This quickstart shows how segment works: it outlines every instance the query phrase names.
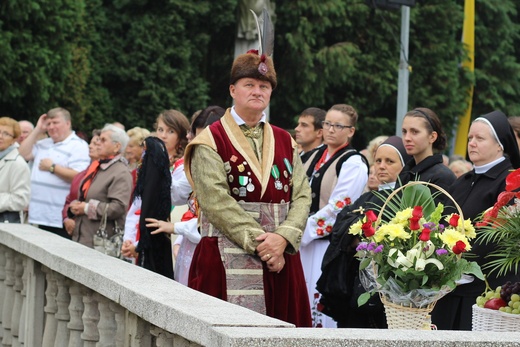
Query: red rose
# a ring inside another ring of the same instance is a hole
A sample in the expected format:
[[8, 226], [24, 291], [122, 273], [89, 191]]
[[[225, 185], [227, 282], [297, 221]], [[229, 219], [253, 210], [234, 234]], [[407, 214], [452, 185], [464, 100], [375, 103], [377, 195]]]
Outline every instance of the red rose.
[[371, 210], [370, 210], [366, 212], [367, 222], [373, 223], [374, 222], [377, 220], [377, 215]]
[[351, 203], [351, 199], [348, 197], [344, 199], [344, 201], [346, 205], [350, 205]]
[[465, 252], [466, 248], [466, 244], [462, 241], [457, 241], [455, 245], [454, 245], [452, 249], [455, 254], [461, 254], [461, 253]]
[[314, 292], [314, 299], [318, 299], [320, 295], [320, 294], [316, 292], [315, 294]]
[[412, 212], [412, 217], [420, 219], [423, 215], [422, 206], [415, 206]]
[[322, 312], [324, 308], [324, 305], [320, 303], [318, 303], [317, 306], [317, 310], [320, 312]]
[[419, 237], [419, 241], [420, 240], [425, 242], [430, 240], [430, 236], [431, 230], [427, 228], [424, 228], [421, 233]]
[[374, 235], [375, 234], [375, 230], [373, 226], [372, 227], [372, 223], [368, 222], [362, 225], [362, 229], [366, 238], [368, 238]]
[[327, 225], [326, 229], [324, 230], [328, 233], [331, 233], [333, 226], [331, 225]]
[[318, 218], [317, 224], [319, 227], [323, 227], [325, 223], [325, 220], [321, 218], [319, 220]]
[[416, 217], [411, 217], [409, 220], [409, 226], [410, 230], [419, 230], [420, 228], [419, 222], [420, 218]]
[[316, 230], [317, 234], [317, 235], [322, 236], [323, 236], [324, 232], [323, 229], [319, 228]]
[[520, 186], [520, 169], [517, 169], [509, 174], [506, 178], [506, 191], [510, 192], [519, 188]]
[[337, 201], [335, 205], [336, 205], [336, 207], [341, 209], [342, 208], [343, 208], [345, 204], [344, 203], [343, 201]]
[[453, 214], [449, 221], [449, 223], [452, 227], [456, 227], [458, 226], [458, 222], [460, 217], [458, 214]]

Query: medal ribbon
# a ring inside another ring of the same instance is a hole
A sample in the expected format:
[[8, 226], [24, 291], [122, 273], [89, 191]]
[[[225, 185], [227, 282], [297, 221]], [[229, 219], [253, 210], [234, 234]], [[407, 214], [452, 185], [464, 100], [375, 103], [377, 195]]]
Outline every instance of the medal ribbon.
[[287, 158], [284, 158], [283, 160], [286, 167], [290, 175], [292, 175], [293, 170], [292, 166]]
[[279, 179], [280, 175], [279, 170], [276, 164], [272, 166], [271, 173], [274, 179], [277, 180]]

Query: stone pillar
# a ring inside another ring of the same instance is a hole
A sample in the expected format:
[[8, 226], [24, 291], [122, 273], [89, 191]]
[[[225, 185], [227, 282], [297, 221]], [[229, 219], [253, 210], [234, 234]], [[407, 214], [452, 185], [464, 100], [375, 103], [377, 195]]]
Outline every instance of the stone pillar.
[[23, 266], [22, 261], [23, 257], [20, 253], [16, 253], [14, 258], [15, 262], [15, 280], [13, 288], [14, 289], [15, 297], [11, 319], [12, 347], [19, 347], [20, 345], [18, 337], [19, 335], [19, 326], [22, 308], [22, 300], [21, 291], [23, 288], [22, 276], [23, 274]]
[[83, 343], [81, 339], [81, 334], [84, 328], [82, 319], [83, 309], [84, 311], [83, 298], [82, 287], [78, 282], [73, 282], [69, 289], [70, 297], [70, 303], [68, 308], [69, 310], [70, 320], [66, 327], [69, 329], [70, 336], [68, 346], [71, 347], [81, 346]]
[[82, 289], [83, 294], [83, 298], [84, 310], [82, 317], [84, 329], [83, 333], [81, 334], [81, 338], [83, 341], [83, 347], [96, 347], [96, 344], [99, 339], [99, 334], [97, 326], [98, 322], [100, 318], [97, 301], [94, 292], [84, 286]]
[[23, 275], [27, 274], [27, 286], [23, 286], [26, 288], [26, 310], [25, 339], [24, 344], [28, 347], [43, 345], [44, 324], [45, 320], [44, 318], [45, 290], [46, 284], [45, 275], [42, 270], [43, 266], [31, 258], [26, 258], [27, 264]]
[[152, 337], [150, 333], [151, 326], [149, 322], [145, 321], [133, 313], [128, 311], [126, 313], [126, 334], [129, 341], [128, 347], [152, 347], [151, 343]]
[[116, 332], [115, 341], [116, 347], [124, 347], [125, 338], [126, 334], [125, 309], [118, 304], [112, 301], [109, 305], [109, 308], [114, 312], [115, 316], [115, 320], [117, 328]]
[[173, 343], [173, 334], [167, 332], [157, 327], [153, 327], [151, 330], [151, 334], [156, 337], [156, 346], [159, 347], [169, 347], [174, 346]]
[[13, 287], [15, 282], [14, 277], [15, 264], [14, 263], [14, 253], [11, 249], [7, 248], [5, 252], [6, 260], [6, 264], [5, 269], [6, 277], [4, 282], [5, 284], [5, 289], [3, 305], [2, 318], [2, 326], [3, 330], [2, 345], [5, 346], [12, 346], [12, 335], [11, 330], [12, 324], [11, 320], [15, 297], [15, 293]]
[[97, 293], [98, 305], [100, 316], [98, 324], [99, 338], [99, 342], [96, 347], [116, 347], [115, 340], [115, 333], [117, 329], [115, 318], [115, 313], [110, 309], [110, 305], [111, 301], [105, 297]]
[[26, 301], [27, 294], [28, 272], [27, 263], [28, 265], [27, 257], [23, 256], [22, 263], [23, 270], [22, 281], [22, 288], [21, 292], [22, 300], [22, 306], [20, 318], [19, 323], [19, 334], [18, 339], [21, 346], [25, 346], [25, 330], [26, 326], [27, 308], [27, 299]]
[[70, 319], [68, 307], [70, 302], [69, 287], [69, 279], [58, 273], [54, 273], [56, 280], [58, 288], [56, 299], [58, 309], [55, 315], [57, 322], [57, 329], [55, 342], [54, 347], [68, 347], [69, 337], [69, 331], [67, 325]]
[[54, 272], [50, 269], [44, 266], [42, 268], [46, 275], [47, 288], [45, 292], [46, 302], [44, 309], [45, 315], [45, 325], [43, 337], [42, 347], [54, 347], [55, 340], [56, 340], [57, 322], [55, 315], [58, 309], [56, 301], [57, 290], [58, 292], [56, 281], [54, 277]]
[[4, 245], [0, 245], [0, 341], [3, 336], [2, 316], [3, 310], [3, 299], [5, 296], [5, 283], [6, 275], [5, 271], [6, 261], [5, 253], [7, 249]]

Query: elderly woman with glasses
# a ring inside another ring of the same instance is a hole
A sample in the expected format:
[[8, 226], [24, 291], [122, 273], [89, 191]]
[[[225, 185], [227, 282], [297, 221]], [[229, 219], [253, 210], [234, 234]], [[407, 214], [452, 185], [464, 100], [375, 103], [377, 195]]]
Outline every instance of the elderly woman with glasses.
[[349, 144], [355, 132], [355, 127], [358, 117], [356, 110], [351, 105], [339, 104], [333, 106], [329, 109], [323, 122], [323, 135], [325, 145], [313, 154], [306, 162], [304, 166], [311, 185], [312, 195], [312, 202], [309, 215], [300, 248], [302, 263], [306, 280], [314, 327], [336, 327], [336, 323], [330, 317], [326, 316], [317, 308], [320, 294], [316, 291], [316, 283], [321, 275], [321, 265], [323, 257], [329, 245], [330, 235], [337, 216], [343, 207], [347, 206], [354, 202], [363, 192], [368, 179], [368, 161]]
[[102, 216], [106, 213], [107, 218], [106, 229], [109, 238], [114, 234], [115, 221], [122, 230], [123, 228], [132, 190], [132, 178], [127, 166], [127, 162], [123, 155], [129, 139], [125, 131], [113, 125], [109, 124], [102, 128], [98, 143], [98, 152], [99, 160], [94, 160], [88, 168], [83, 180], [80, 184], [78, 194], [78, 200], [71, 202], [68, 213], [70, 218], [75, 217], [75, 226], [72, 237], [73, 240], [89, 247], [93, 247], [93, 237], [99, 228]]
[[24, 208], [28, 205], [30, 196], [30, 171], [28, 165], [18, 151], [16, 140], [21, 135], [21, 130], [17, 121], [8, 117], [1, 117], [0, 120], [0, 223], [9, 222], [19, 223], [22, 221], [21, 214]]

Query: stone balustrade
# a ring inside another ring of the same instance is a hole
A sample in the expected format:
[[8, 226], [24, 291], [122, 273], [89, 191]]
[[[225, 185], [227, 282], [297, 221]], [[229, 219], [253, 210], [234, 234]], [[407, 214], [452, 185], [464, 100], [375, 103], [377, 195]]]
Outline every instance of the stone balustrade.
[[213, 347], [274, 346], [454, 346], [520, 346], [520, 333], [458, 332], [351, 329], [296, 329], [292, 325], [219, 300], [194, 291], [169, 279], [28, 225], [0, 224], [0, 337], [2, 346], [61, 346], [65, 347], [82, 346], [101, 347], [116, 346], [170, 347], [207, 346]]

